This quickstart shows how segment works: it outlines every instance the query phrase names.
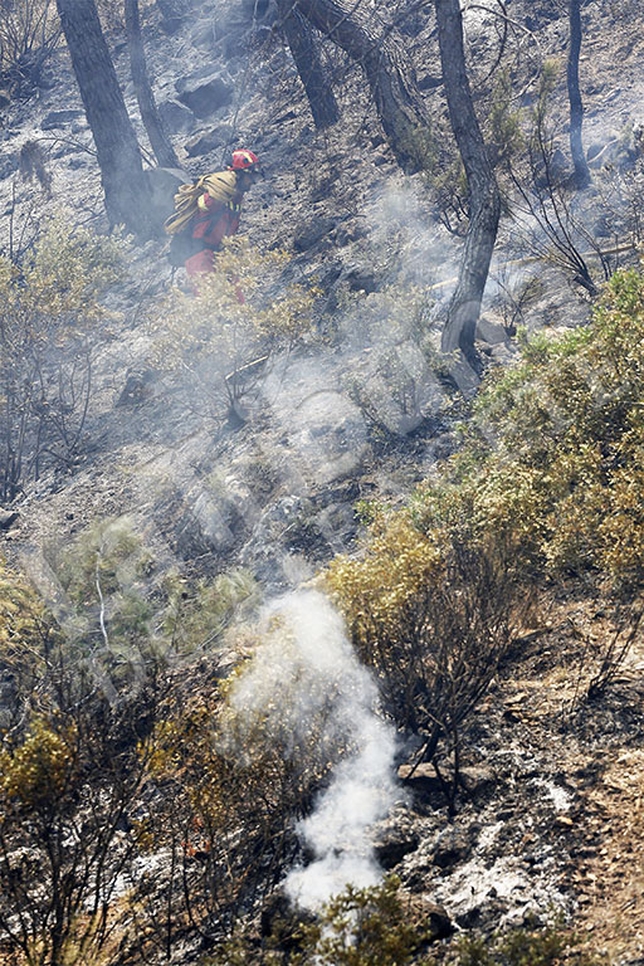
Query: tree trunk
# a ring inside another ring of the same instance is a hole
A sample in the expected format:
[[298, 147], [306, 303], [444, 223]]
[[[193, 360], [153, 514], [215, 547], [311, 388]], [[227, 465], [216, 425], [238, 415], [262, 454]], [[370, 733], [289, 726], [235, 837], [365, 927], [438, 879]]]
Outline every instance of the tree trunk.
[[579, 83], [579, 61], [582, 38], [582, 33], [580, 9], [580, 0], [569, 0], [569, 25], [570, 29], [569, 52], [567, 67], [567, 83], [570, 108], [570, 146], [574, 170], [574, 178], [576, 187], [582, 189], [588, 186], [592, 180], [583, 148], [582, 137], [583, 107]]
[[181, 168], [180, 163], [161, 122], [148, 76], [141, 32], [138, 0], [125, 0], [125, 17], [133, 83], [141, 116], [153, 151], [159, 166], [170, 168]]
[[500, 193], [474, 109], [465, 63], [462, 21], [459, 0], [435, 0], [442, 71], [450, 120], [467, 178], [469, 198], [469, 222], [456, 289], [450, 302], [447, 321], [442, 334], [442, 350], [447, 353], [460, 349], [465, 360], [474, 371], [471, 376], [478, 372], [479, 362], [475, 347], [475, 332], [497, 233], [500, 214]]
[[319, 51], [314, 34], [309, 23], [295, 7], [295, 0], [278, 0], [278, 9], [282, 28], [306, 92], [316, 128], [322, 130], [337, 122], [339, 118], [339, 109], [327, 75], [320, 60]]
[[429, 122], [424, 110], [421, 96], [416, 84], [413, 67], [405, 61], [403, 52], [390, 36], [380, 36], [373, 32], [366, 23], [358, 19], [357, 4], [349, 11], [336, 0], [296, 0], [296, 7], [314, 27], [343, 49], [351, 58], [362, 65], [385, 133], [399, 163], [406, 170], [417, 170], [419, 166], [417, 133], [428, 127]]
[[123, 224], [131, 231], [146, 234], [148, 230], [148, 185], [144, 177], [139, 147], [126, 108], [106, 42], [103, 34], [94, 0], [57, 0], [57, 7], [88, 122], [95, 142], [105, 198], [106, 211], [112, 225]]

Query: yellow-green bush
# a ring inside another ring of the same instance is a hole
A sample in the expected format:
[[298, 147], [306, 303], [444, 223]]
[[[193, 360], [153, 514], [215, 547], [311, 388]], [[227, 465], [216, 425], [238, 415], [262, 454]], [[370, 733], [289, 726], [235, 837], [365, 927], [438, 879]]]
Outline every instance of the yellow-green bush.
[[250, 962], [270, 966], [287, 963], [297, 966], [404, 966], [413, 962], [431, 964], [421, 953], [431, 940], [431, 934], [420, 916], [414, 914], [400, 896], [398, 881], [390, 875], [381, 886], [359, 889], [351, 886], [325, 904], [315, 920], [301, 921], [295, 909], [287, 919], [274, 919], [272, 934], [259, 941], [256, 936], [241, 933], [233, 939], [220, 944], [215, 955], [204, 962], [205, 966], [244, 966]]
[[311, 334], [316, 291], [299, 283], [285, 281], [283, 274], [288, 262], [288, 255], [278, 252], [263, 254], [253, 248], [242, 235], [226, 240], [221, 252], [217, 253], [215, 271], [201, 276], [196, 294], [174, 289], [162, 306], [157, 306], [149, 325], [154, 344], [152, 356], [156, 364], [184, 394], [186, 407], [216, 421], [229, 414], [231, 405], [248, 391], [259, 369], [254, 366], [264, 365], [275, 352], [287, 350]]
[[465, 428], [463, 448], [445, 465], [439, 481], [419, 487], [411, 502], [415, 523], [424, 534], [443, 532], [442, 541], [453, 538], [470, 544], [503, 536], [512, 548], [511, 571], [518, 576], [556, 578], [566, 574], [596, 573], [620, 582], [636, 582], [642, 577], [642, 517], [637, 496], [642, 472], [644, 373], [644, 282], [640, 274], [631, 270], [617, 273], [608, 286], [590, 324], [557, 339], [537, 336], [525, 345], [522, 360], [510, 370], [493, 374], [482, 390], [474, 408], [473, 422]]
[[[464, 535], [468, 522], [452, 491], [441, 507], [444, 518], [421, 531], [409, 510], [397, 511], [379, 521], [380, 530], [359, 558], [337, 557], [329, 566], [326, 577], [329, 589], [346, 616], [351, 634], [362, 660], [376, 671], [387, 709], [399, 726], [423, 736], [425, 756], [433, 759], [441, 742], [444, 751], [456, 748], [461, 723], [487, 687], [511, 641], [518, 610], [518, 582], [511, 569], [511, 545], [502, 531], [471, 533], [469, 541]], [[521, 606], [527, 603], [528, 595], [523, 595]]]
[[113, 317], [103, 302], [108, 289], [124, 277], [126, 243], [116, 235], [100, 237], [82, 228], [71, 228], [62, 213], [45, 223], [32, 249], [18, 265], [5, 256], [0, 256], [0, 299], [3, 308], [0, 340], [0, 500], [7, 502], [15, 497], [25, 479], [38, 477], [46, 466], [71, 465], [79, 452], [92, 389], [91, 370], [95, 346], [109, 337], [109, 320]]
[[[617, 273], [608, 285], [589, 325], [556, 340], [537, 339], [526, 347], [523, 362], [512, 372], [496, 378], [482, 393], [476, 409], [476, 428], [489, 442], [480, 479], [488, 475], [488, 486], [500, 486], [499, 467], [506, 466], [519, 475], [529, 469], [533, 479], [532, 492], [539, 494], [537, 506], [542, 573], [556, 577], [567, 572], [604, 574], [616, 582], [638, 582], [642, 575], [642, 519], [636, 495], [641, 476], [644, 384], [644, 281], [638, 272], [630, 270]], [[524, 503], [525, 513], [534, 514], [534, 507]]]
[[38, 716], [32, 722], [22, 743], [14, 750], [0, 749], [0, 790], [6, 807], [14, 804], [25, 810], [48, 807], [65, 792], [70, 779], [75, 757], [76, 732], [72, 725], [57, 729], [44, 717]]
[[4, 737], [0, 755], [0, 955], [18, 966], [43, 966], [50, 963], [78, 964], [103, 960], [93, 958], [107, 935], [110, 900], [121, 868], [134, 851], [133, 839], [123, 835], [122, 818], [133, 806], [143, 770], [136, 754], [136, 739], [145, 711], [131, 706], [111, 707], [82, 665], [71, 662], [61, 650], [54, 665], [49, 662], [35, 699], [44, 710], [35, 713], [26, 708], [23, 720]]
[[100, 668], [106, 686], [126, 689], [135, 682], [140, 686], [177, 660], [189, 662], [199, 655], [216, 651], [232, 623], [258, 604], [258, 588], [251, 576], [241, 569], [224, 572], [211, 579], [188, 578], [156, 556], [155, 550], [147, 545], [145, 533], [129, 515], [100, 519], [61, 550], [50, 549], [51, 563], [68, 598], [67, 648], [86, 659], [89, 655], [96, 669]]
[[528, 924], [487, 937], [463, 936], [448, 946], [436, 943], [422, 908], [400, 892], [398, 880], [390, 875], [380, 886], [364, 889], [350, 887], [327, 903], [314, 922], [298, 920], [296, 912], [285, 918], [274, 920], [272, 934], [261, 938], [249, 931], [218, 945], [216, 954], [204, 960], [203, 966], [245, 966], [251, 962], [260, 966], [314, 966], [405, 966], [412, 963], [422, 966], [437, 966], [448, 963], [452, 966], [558, 966], [564, 962], [570, 966], [601, 966], [606, 960], [583, 950], [578, 936], [559, 923], [537, 928]]
[[642, 503], [644, 420], [644, 278], [633, 270], [618, 273], [608, 286], [590, 324], [558, 339], [536, 338], [525, 345], [522, 361], [509, 370], [494, 374], [480, 392], [471, 422], [463, 428], [461, 449], [443, 465], [435, 478], [418, 487], [405, 509], [375, 515], [361, 556], [336, 558], [327, 570], [328, 585], [344, 612], [361, 657], [377, 671], [389, 709], [400, 725], [425, 735], [427, 755], [451, 735], [488, 684], [507, 649], [537, 582], [578, 575], [612, 583], [614, 588], [638, 586], [644, 573], [644, 513]]
[[8, 566], [0, 556], [0, 661], [15, 658], [41, 651], [44, 656], [54, 636], [55, 630], [51, 616], [47, 612], [43, 602], [23, 575]]
[[457, 945], [456, 957], [452, 960], [454, 966], [559, 966], [562, 962], [572, 966], [601, 966], [607, 962], [605, 957], [584, 951], [578, 937], [568, 929], [555, 924], [542, 928], [516, 928], [487, 939], [465, 936]]
[[10, 727], [23, 719], [25, 702], [33, 702], [39, 685], [47, 671], [48, 663], [55, 659], [62, 639], [59, 628], [44, 603], [23, 575], [11, 568], [0, 557], [0, 669], [12, 683], [13, 696], [3, 709], [0, 730]]
[[[160, 791], [148, 816], [142, 816], [138, 829], [141, 845], [154, 851], [165, 847], [172, 852], [178, 873], [170, 923], [151, 902], [146, 925], [160, 937], [188, 915], [197, 929], [207, 932], [215, 917], [218, 931], [230, 931], [241, 917], [258, 910], [262, 901], [281, 881], [297, 850], [295, 824], [304, 816], [332, 766], [346, 750], [349, 739], [337, 722], [328, 723], [333, 711], [333, 696], [325, 687], [315, 696], [311, 671], [286, 621], [279, 617], [261, 632], [248, 630], [243, 642], [245, 658], [225, 677], [212, 655], [176, 680], [158, 711], [156, 727], [140, 747], [148, 776]], [[143, 894], [149, 884], [141, 883]]]
[[211, 580], [201, 579], [189, 581], [177, 574], [170, 574], [164, 581], [164, 591], [168, 598], [161, 624], [161, 630], [169, 650], [180, 655], [188, 655], [206, 652], [220, 642], [227, 629], [246, 612], [251, 610], [260, 602], [259, 588], [250, 574], [243, 570], [232, 570], [218, 575]]

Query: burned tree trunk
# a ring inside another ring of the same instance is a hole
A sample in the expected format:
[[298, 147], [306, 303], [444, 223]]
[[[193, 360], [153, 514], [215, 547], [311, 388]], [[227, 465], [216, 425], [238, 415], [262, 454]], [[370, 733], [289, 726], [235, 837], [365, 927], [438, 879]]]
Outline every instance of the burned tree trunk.
[[357, 5], [348, 10], [337, 0], [296, 0], [295, 6], [315, 28], [344, 50], [355, 61], [361, 64], [366, 76], [382, 126], [397, 159], [404, 169], [418, 168], [417, 132], [427, 127], [429, 122], [425, 114], [420, 93], [416, 84], [413, 68], [405, 59], [403, 52], [390, 35], [381, 35], [371, 30], [367, 22], [359, 17]]
[[316, 128], [322, 130], [337, 122], [339, 118], [339, 109], [329, 79], [320, 59], [318, 43], [310, 24], [295, 7], [295, 0], [277, 0], [281, 26], [306, 92]]
[[456, 289], [450, 303], [447, 322], [442, 333], [442, 350], [447, 353], [459, 349], [475, 374], [478, 370], [478, 359], [475, 347], [475, 331], [496, 238], [500, 216], [500, 193], [474, 109], [465, 63], [462, 21], [459, 0], [435, 0], [442, 71], [450, 121], [465, 170], [468, 186], [469, 222]]
[[146, 234], [148, 230], [148, 186], [143, 172], [139, 146], [127, 112], [116, 74], [102, 30], [94, 0], [57, 0], [57, 7], [88, 122], [95, 142], [105, 198], [106, 211], [112, 225], [123, 224], [133, 232]]
[[574, 180], [577, 188], [582, 189], [588, 186], [592, 180], [583, 148], [582, 139], [583, 106], [579, 83], [579, 60], [581, 48], [582, 34], [580, 6], [580, 0], [569, 0], [569, 22], [570, 28], [569, 51], [567, 66], [567, 82], [570, 111], [570, 147], [574, 170]]
[[157, 108], [147, 72], [141, 30], [138, 0], [125, 0], [125, 17], [133, 83], [142, 120], [157, 162], [161, 167], [180, 168], [180, 164], [173, 147], [164, 129]]

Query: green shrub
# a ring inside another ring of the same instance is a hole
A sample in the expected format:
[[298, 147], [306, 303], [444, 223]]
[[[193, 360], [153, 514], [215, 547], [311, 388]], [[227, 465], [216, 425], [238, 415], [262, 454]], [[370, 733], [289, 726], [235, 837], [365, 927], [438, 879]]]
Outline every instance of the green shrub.
[[244, 966], [249, 962], [271, 966], [288, 963], [292, 966], [402, 966], [417, 962], [431, 940], [431, 934], [419, 915], [412, 912], [400, 895], [398, 880], [391, 875], [380, 886], [358, 889], [351, 886], [328, 902], [314, 920], [301, 921], [295, 911], [287, 918], [274, 920], [272, 934], [258, 942], [257, 937], [243, 933], [226, 943], [222, 943], [214, 957], [208, 957], [202, 966]]
[[364, 889], [349, 888], [326, 904], [314, 921], [299, 921], [295, 912], [283, 919], [275, 919], [271, 936], [261, 937], [251, 931], [242, 932], [233, 939], [218, 946], [216, 954], [205, 958], [200, 966], [243, 966], [247, 963], [269, 966], [405, 966], [412, 963], [421, 966], [563, 966], [602, 966], [607, 960], [582, 950], [579, 938], [570, 930], [557, 923], [543, 927], [517, 927], [489, 937], [461, 935], [448, 944], [435, 944], [432, 932], [423, 916], [422, 905], [417, 907], [400, 893], [398, 880], [391, 875], [380, 886]]
[[424, 756], [441, 753], [440, 743], [457, 747], [459, 727], [494, 675], [526, 613], [536, 583], [578, 576], [604, 584], [608, 578], [615, 590], [638, 587], [644, 574], [644, 513], [641, 500], [644, 452], [644, 279], [635, 271], [624, 271], [612, 279], [590, 325], [555, 340], [540, 336], [525, 345], [522, 361], [508, 371], [492, 374], [475, 404], [472, 422], [463, 428], [461, 448], [431, 481], [419, 486], [404, 510], [376, 513], [361, 555], [335, 558], [327, 570], [328, 585], [345, 614], [355, 644], [363, 660], [377, 671], [388, 707], [399, 725], [424, 735]]
[[61, 214], [44, 225], [34, 248], [19, 265], [0, 255], [0, 298], [3, 308], [3, 323], [0, 329], [0, 501], [9, 502], [16, 496], [25, 480], [39, 477], [46, 467], [72, 466], [80, 453], [92, 389], [92, 363], [97, 346], [109, 338], [109, 315], [103, 301], [108, 290], [125, 276], [125, 242], [117, 236], [99, 237], [82, 228], [70, 229], [68, 221]]
[[134, 855], [133, 837], [123, 834], [122, 818], [133, 806], [144, 768], [135, 751], [142, 711], [123, 704], [119, 708], [111, 707], [77, 665], [61, 656], [45, 682], [41, 681], [37, 700], [44, 710], [34, 714], [27, 709], [23, 723], [5, 736], [0, 753], [0, 957], [19, 966], [47, 966], [52, 963], [80, 964], [94, 961], [108, 934], [111, 898], [124, 865]]
[[346, 617], [355, 646], [362, 660], [376, 671], [386, 708], [401, 729], [411, 731], [423, 737], [422, 759], [436, 761], [452, 752], [456, 765], [449, 794], [452, 803], [458, 779], [459, 736], [462, 723], [488, 687], [510, 645], [514, 627], [529, 600], [529, 594], [520, 594], [512, 563], [513, 548], [501, 530], [475, 533], [462, 506], [442, 505], [443, 521], [421, 530], [409, 511], [397, 511], [379, 520], [380, 529], [359, 558], [338, 557], [328, 566], [327, 585]]
[[416, 955], [429, 941], [429, 934], [409, 913], [399, 895], [397, 879], [391, 877], [380, 886], [366, 889], [347, 888], [344, 893], [332, 899], [326, 906], [318, 922], [304, 931], [305, 942], [310, 949], [302, 962], [324, 964], [324, 966], [404, 966], [414, 961]]
[[[557, 340], [536, 339], [525, 348], [524, 360], [516, 369], [493, 379], [482, 393], [476, 407], [475, 428], [486, 443], [485, 467], [478, 480], [488, 475], [487, 488], [503, 490], [512, 485], [511, 475], [530, 473], [531, 483], [523, 511], [537, 521], [542, 572], [549, 577], [567, 573], [606, 574], [616, 583], [636, 584], [642, 578], [642, 517], [636, 496], [641, 479], [644, 420], [641, 405], [644, 387], [644, 283], [641, 275], [632, 270], [617, 273], [609, 284], [590, 324]], [[511, 470], [504, 479], [503, 466]]]
[[197, 294], [173, 290], [164, 304], [156, 307], [150, 327], [154, 342], [153, 359], [173, 384], [186, 409], [218, 422], [239, 411], [239, 401], [254, 390], [260, 377], [277, 353], [287, 352], [296, 344], [311, 337], [316, 289], [284, 280], [283, 275], [289, 257], [279, 252], [263, 254], [251, 247], [242, 235], [226, 240], [223, 250], [216, 257], [216, 271], [201, 277]]
[[232, 673], [211, 654], [191, 670], [184, 669], [162, 703], [150, 741], [143, 745], [150, 779], [160, 791], [149, 814], [140, 819], [141, 844], [153, 851], [165, 847], [172, 855], [176, 875], [165, 887], [172, 894], [167, 906], [145, 897], [154, 884], [142, 880], [139, 894], [145, 907], [141, 928], [160, 942], [188, 920], [206, 938], [229, 934], [242, 918], [256, 912], [282, 879], [296, 852], [295, 824], [310, 808], [312, 797], [345, 749], [347, 737], [327, 725], [332, 703], [326, 688], [314, 696], [315, 683], [288, 625], [276, 618], [262, 634], [250, 628], [234, 644], [244, 657]]
[[559, 966], [564, 963], [568, 966], [599, 966], [607, 960], [581, 949], [578, 937], [569, 930], [555, 924], [541, 929], [517, 928], [489, 939], [466, 937], [458, 942], [456, 960], [449, 960], [455, 966]]
[[257, 586], [251, 576], [243, 570], [225, 572], [212, 579], [187, 578], [156, 556], [134, 518], [125, 516], [101, 519], [59, 551], [49, 551], [53, 566], [71, 606], [65, 627], [68, 648], [91, 663], [103, 686], [118, 692], [151, 679], [160, 671], [178, 661], [188, 664], [198, 656], [217, 650], [232, 622], [256, 607], [259, 597]]

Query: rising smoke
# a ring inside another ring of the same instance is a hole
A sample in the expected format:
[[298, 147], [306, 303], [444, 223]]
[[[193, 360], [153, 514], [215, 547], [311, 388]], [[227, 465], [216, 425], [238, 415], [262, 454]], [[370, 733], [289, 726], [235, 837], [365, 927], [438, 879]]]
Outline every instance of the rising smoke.
[[249, 719], [272, 714], [276, 720], [267, 724], [286, 747], [300, 754], [304, 747], [313, 762], [344, 751], [345, 755], [333, 769], [329, 783], [317, 801], [311, 814], [298, 825], [298, 834], [312, 860], [293, 869], [286, 878], [285, 889], [291, 900], [302, 908], [315, 909], [350, 884], [359, 888], [376, 884], [381, 877], [369, 837], [369, 825], [384, 817], [400, 793], [393, 776], [395, 741], [394, 729], [378, 716], [378, 690], [368, 670], [360, 664], [350, 644], [341, 618], [324, 594], [310, 589], [289, 594], [271, 605], [264, 614], [265, 636], [247, 671], [240, 676], [230, 696], [231, 703]]

